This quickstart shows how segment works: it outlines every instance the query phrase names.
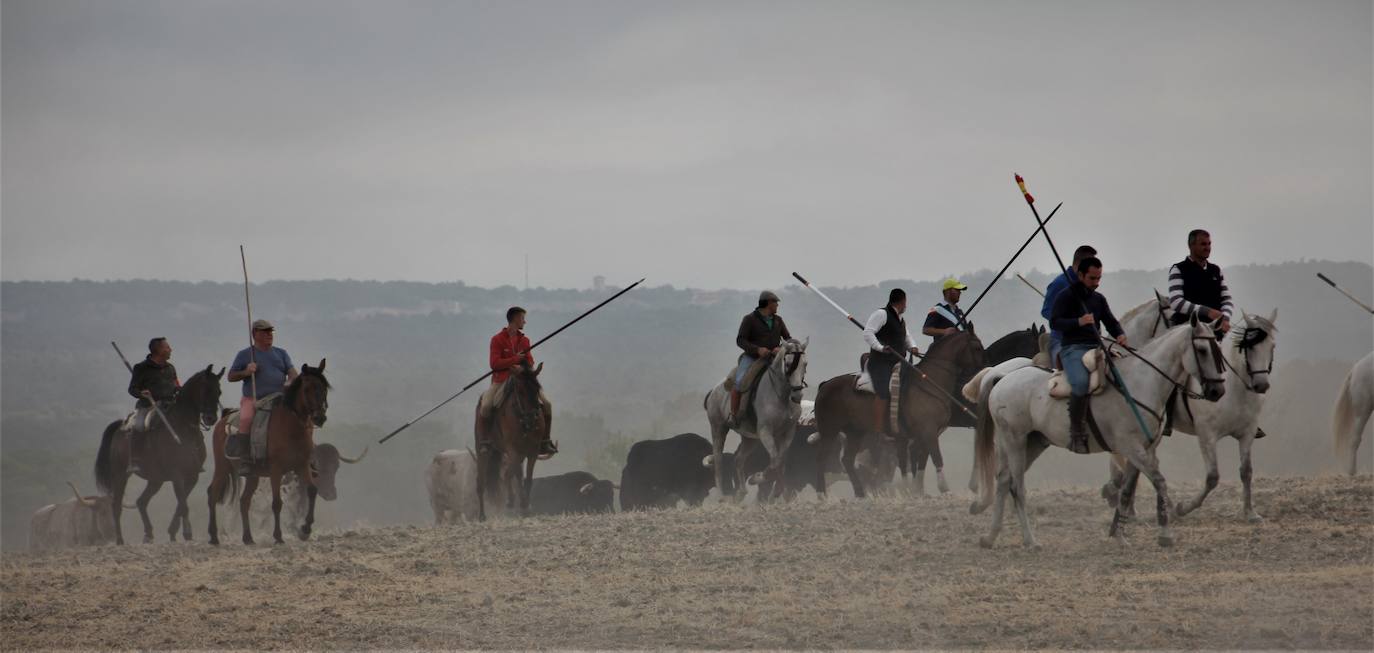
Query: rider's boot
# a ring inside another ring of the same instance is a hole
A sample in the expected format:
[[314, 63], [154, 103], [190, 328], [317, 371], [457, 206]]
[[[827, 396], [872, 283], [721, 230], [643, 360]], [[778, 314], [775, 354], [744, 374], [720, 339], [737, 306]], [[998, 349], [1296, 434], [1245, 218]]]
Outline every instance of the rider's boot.
[[1090, 453], [1086, 424], [1087, 396], [1072, 395], [1069, 400], [1068, 407], [1070, 422], [1070, 437], [1069, 450], [1075, 453], [1084, 454]]
[[730, 411], [726, 423], [727, 427], [734, 428], [738, 426], [738, 417], [741, 401], [741, 392], [735, 388], [730, 391]]

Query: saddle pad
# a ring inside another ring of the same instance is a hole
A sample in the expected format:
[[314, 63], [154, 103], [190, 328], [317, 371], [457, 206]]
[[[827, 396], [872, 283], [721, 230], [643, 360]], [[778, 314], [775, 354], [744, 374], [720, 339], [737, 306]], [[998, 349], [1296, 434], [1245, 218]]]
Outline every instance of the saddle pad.
[[[1089, 379], [1089, 389], [1090, 395], [1100, 395], [1104, 389], [1103, 379], [1106, 378], [1107, 371], [1105, 361], [1102, 357], [1100, 349], [1095, 349], [1085, 354], [1082, 359], [1082, 364], [1090, 370]], [[1057, 399], [1068, 399], [1072, 394], [1070, 385], [1062, 370], [1056, 370], [1048, 381], [1048, 389], [1051, 397]]]
[[889, 433], [900, 433], [899, 405], [899, 401], [901, 394], [901, 382], [903, 369], [900, 363], [894, 367], [889, 377]]

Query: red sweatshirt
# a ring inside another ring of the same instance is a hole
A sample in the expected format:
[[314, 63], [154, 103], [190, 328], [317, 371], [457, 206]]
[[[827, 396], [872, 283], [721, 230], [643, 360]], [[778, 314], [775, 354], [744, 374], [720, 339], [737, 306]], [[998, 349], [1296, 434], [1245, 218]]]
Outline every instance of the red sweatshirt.
[[[515, 338], [511, 337], [506, 329], [502, 330], [492, 337], [490, 343], [490, 366], [493, 371], [492, 380], [493, 384], [504, 382], [509, 376], [509, 370], [512, 366], [523, 364], [531, 368], [534, 364], [534, 360], [529, 351], [531, 347], [529, 339], [521, 332]], [[524, 356], [516, 354], [520, 351]]]

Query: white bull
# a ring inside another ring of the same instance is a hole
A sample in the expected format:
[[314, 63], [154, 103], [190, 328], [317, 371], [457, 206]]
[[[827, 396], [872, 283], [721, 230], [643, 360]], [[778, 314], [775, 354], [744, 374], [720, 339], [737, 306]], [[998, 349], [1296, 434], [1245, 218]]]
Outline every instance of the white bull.
[[430, 504], [435, 516], [436, 524], [456, 523], [461, 520], [474, 521], [478, 518], [477, 475], [477, 460], [472, 451], [451, 449], [437, 453], [426, 470], [425, 477]]
[[112, 507], [112, 498], [108, 496], [97, 496], [83, 497], [72, 483], [68, 483], [76, 497], [57, 504], [49, 505], [39, 509], [32, 516], [29, 537], [29, 549], [34, 550], [46, 550], [107, 544], [116, 541]]

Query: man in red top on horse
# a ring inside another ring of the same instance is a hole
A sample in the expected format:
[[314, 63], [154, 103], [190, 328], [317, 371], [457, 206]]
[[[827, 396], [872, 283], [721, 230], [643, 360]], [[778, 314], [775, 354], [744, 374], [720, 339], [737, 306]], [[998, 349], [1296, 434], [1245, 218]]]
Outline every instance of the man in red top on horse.
[[[531, 346], [529, 339], [522, 331], [526, 323], [526, 310], [517, 306], [507, 310], [507, 326], [492, 337], [490, 341], [489, 363], [492, 370], [492, 383], [479, 400], [476, 419], [476, 439], [479, 452], [491, 451], [492, 445], [492, 416], [505, 398], [504, 385], [512, 373], [519, 373], [533, 368], [535, 362], [530, 352]], [[557, 448], [549, 437], [550, 429], [544, 428], [545, 436], [540, 445], [540, 458], [547, 458], [557, 453]], [[540, 390], [539, 396], [546, 424], [552, 420], [552, 405]]]

